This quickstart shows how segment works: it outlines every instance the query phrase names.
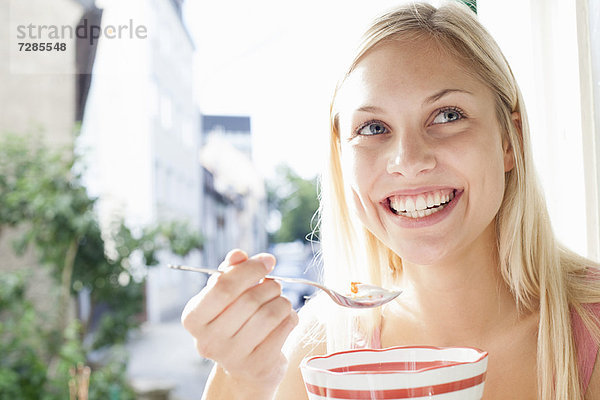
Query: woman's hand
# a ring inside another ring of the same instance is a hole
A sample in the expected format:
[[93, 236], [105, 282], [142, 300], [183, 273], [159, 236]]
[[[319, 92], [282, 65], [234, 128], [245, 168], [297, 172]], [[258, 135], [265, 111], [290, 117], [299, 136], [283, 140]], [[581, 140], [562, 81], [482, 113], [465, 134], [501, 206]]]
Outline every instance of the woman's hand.
[[285, 372], [287, 362], [281, 351], [284, 342], [298, 321], [297, 314], [293, 311], [290, 301], [281, 295], [281, 286], [277, 282], [263, 277], [273, 270], [275, 259], [271, 254], [259, 254], [250, 258], [241, 250], [232, 250], [219, 268], [223, 273], [210, 278], [205, 288], [188, 302], [182, 314], [182, 325], [193, 335], [199, 355], [216, 361], [218, 367], [208, 385], [227, 386], [223, 387], [205, 388], [205, 393], [212, 391], [216, 393], [235, 393], [236, 397], [230, 398], [270, 398], [275, 391]]

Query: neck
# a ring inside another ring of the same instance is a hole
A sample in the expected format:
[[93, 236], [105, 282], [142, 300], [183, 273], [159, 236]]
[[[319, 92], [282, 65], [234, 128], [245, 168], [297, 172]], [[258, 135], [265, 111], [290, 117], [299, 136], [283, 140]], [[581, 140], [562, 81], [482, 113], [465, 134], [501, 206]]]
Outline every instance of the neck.
[[396, 306], [419, 326], [419, 332], [429, 340], [444, 345], [454, 345], [458, 343], [483, 341], [489, 335], [495, 332], [501, 326], [512, 325], [518, 317], [516, 304], [500, 273], [493, 224], [491, 224], [476, 242], [471, 244], [468, 249], [453, 257], [449, 257], [433, 265], [416, 265], [403, 262], [400, 286], [406, 289]]

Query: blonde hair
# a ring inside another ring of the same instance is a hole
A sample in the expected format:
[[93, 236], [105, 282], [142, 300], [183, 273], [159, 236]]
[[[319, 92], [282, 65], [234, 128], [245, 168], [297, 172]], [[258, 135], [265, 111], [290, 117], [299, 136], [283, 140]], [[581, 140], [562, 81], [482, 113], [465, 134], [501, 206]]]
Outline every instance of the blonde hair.
[[[590, 276], [591, 268], [598, 268], [595, 263], [577, 255], [556, 242], [540, 187], [533, 167], [527, 118], [522, 96], [511, 70], [498, 45], [467, 7], [452, 2], [438, 8], [418, 2], [392, 11], [377, 19], [366, 33], [346, 75], [338, 84], [331, 105], [329, 161], [321, 179], [320, 231], [325, 282], [344, 291], [350, 280], [362, 280], [390, 286], [402, 267], [401, 259], [382, 243], [360, 223], [349, 207], [351, 193], [343, 179], [340, 157], [340, 141], [336, 95], [346, 79], [369, 50], [382, 41], [401, 38], [410, 40], [433, 39], [441, 50], [446, 50], [494, 92], [497, 119], [513, 150], [515, 164], [513, 169], [506, 173], [504, 198], [496, 218], [499, 268], [521, 311], [540, 311], [537, 358], [539, 399], [582, 399], [570, 314], [571, 310], [576, 311], [596, 338], [600, 336], [596, 320], [582, 304], [600, 302], [600, 282]], [[357, 316], [339, 311], [327, 321], [327, 336], [329, 351], [353, 346], [357, 333], [368, 341], [380, 321], [379, 310]], [[520, 127], [516, 126], [512, 118], [514, 111], [520, 115]]]

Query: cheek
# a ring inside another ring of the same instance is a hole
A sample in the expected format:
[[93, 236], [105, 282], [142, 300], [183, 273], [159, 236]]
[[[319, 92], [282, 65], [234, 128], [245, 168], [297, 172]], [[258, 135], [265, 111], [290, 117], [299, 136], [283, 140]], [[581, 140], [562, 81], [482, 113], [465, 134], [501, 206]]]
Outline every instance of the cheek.
[[504, 158], [502, 152], [487, 152], [488, 156], [480, 160], [479, 166], [486, 166], [480, 170], [482, 175], [478, 186], [482, 188], [478, 191], [478, 198], [477, 203], [487, 206], [482, 208], [482, 212], [496, 214], [502, 201], [504, 194], [505, 181], [504, 162]]
[[360, 191], [360, 182], [362, 179], [361, 175], [362, 167], [362, 161], [358, 154], [351, 147], [347, 146], [342, 148], [341, 157], [341, 167], [344, 180], [347, 184], [351, 188], [356, 191]]
[[356, 215], [364, 222], [365, 218], [373, 207], [370, 203], [370, 196], [376, 175], [373, 163], [365, 154], [348, 147], [343, 149], [341, 160], [341, 164], [343, 176], [346, 183], [347, 203]]

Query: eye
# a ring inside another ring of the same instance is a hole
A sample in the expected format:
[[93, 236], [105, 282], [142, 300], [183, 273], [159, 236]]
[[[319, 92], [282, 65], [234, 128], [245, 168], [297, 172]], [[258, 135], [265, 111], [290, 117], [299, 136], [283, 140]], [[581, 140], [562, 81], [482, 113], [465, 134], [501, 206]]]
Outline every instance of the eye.
[[455, 107], [448, 107], [450, 108], [445, 108], [439, 111], [439, 112], [436, 116], [432, 122], [432, 124], [443, 124], [456, 121], [461, 119], [465, 117], [464, 113], [459, 109]]
[[363, 124], [357, 129], [355, 133], [356, 135], [369, 136], [383, 134], [388, 132], [387, 127], [383, 123], [376, 121], [370, 121], [364, 124]]

